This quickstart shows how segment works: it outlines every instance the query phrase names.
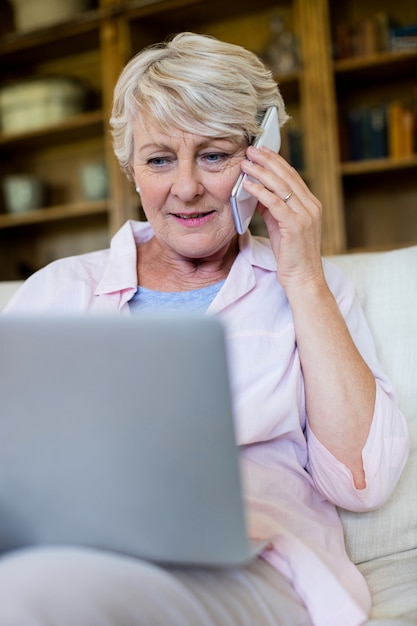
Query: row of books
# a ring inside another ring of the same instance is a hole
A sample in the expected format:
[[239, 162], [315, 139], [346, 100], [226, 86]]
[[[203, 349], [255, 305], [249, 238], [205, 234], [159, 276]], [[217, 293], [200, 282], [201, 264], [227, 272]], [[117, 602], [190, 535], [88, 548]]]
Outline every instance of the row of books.
[[417, 109], [409, 105], [396, 101], [367, 107], [361, 107], [350, 110], [345, 120], [341, 123], [340, 134], [341, 157], [343, 161], [353, 161], [382, 158], [402, 158], [411, 156], [417, 152]]
[[372, 16], [363, 19], [354, 24], [348, 23], [341, 23], [335, 28], [334, 55], [336, 59], [344, 59], [354, 57], [362, 57], [389, 51], [397, 52], [417, 50], [417, 24], [411, 24], [404, 26], [400, 25], [392, 20], [389, 15], [382, 11]]

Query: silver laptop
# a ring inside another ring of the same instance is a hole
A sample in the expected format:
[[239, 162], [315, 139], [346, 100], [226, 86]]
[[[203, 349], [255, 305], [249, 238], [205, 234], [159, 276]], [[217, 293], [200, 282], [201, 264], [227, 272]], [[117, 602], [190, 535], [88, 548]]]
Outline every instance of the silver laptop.
[[217, 318], [194, 315], [139, 317], [0, 317], [0, 551], [35, 545], [83, 545], [106, 549], [169, 564], [225, 566], [248, 562], [263, 546], [247, 540], [238, 455], [235, 440], [223, 328]]

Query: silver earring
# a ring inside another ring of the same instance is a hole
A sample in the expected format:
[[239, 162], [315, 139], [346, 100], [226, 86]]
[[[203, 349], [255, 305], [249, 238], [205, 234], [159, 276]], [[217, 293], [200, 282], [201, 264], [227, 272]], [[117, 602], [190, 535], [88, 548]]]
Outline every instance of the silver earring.
[[136, 191], [139, 195], [141, 192], [140, 188], [138, 185], [136, 188]]

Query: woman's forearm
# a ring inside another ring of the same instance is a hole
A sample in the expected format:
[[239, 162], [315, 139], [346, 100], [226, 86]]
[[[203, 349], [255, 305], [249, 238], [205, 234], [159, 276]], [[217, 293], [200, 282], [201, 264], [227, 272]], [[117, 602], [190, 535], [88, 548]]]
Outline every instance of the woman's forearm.
[[353, 341], [335, 300], [327, 284], [311, 286], [292, 292], [289, 297], [293, 312], [298, 349], [305, 382], [306, 405], [309, 424], [316, 437], [333, 455], [351, 470], [356, 487], [361, 489], [366, 486], [362, 460], [362, 450], [368, 437], [373, 415], [376, 389], [374, 376], [360, 355]]

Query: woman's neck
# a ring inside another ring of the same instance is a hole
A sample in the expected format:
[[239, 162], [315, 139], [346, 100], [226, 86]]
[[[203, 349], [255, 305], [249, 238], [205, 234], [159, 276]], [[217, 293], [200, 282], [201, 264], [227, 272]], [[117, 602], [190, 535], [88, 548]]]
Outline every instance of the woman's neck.
[[186, 291], [214, 284], [226, 278], [238, 253], [238, 245], [237, 238], [233, 240], [227, 250], [207, 258], [189, 258], [176, 255], [167, 250], [161, 248], [156, 239], [152, 239], [137, 246], [137, 264], [138, 284], [147, 288], [162, 291]]

